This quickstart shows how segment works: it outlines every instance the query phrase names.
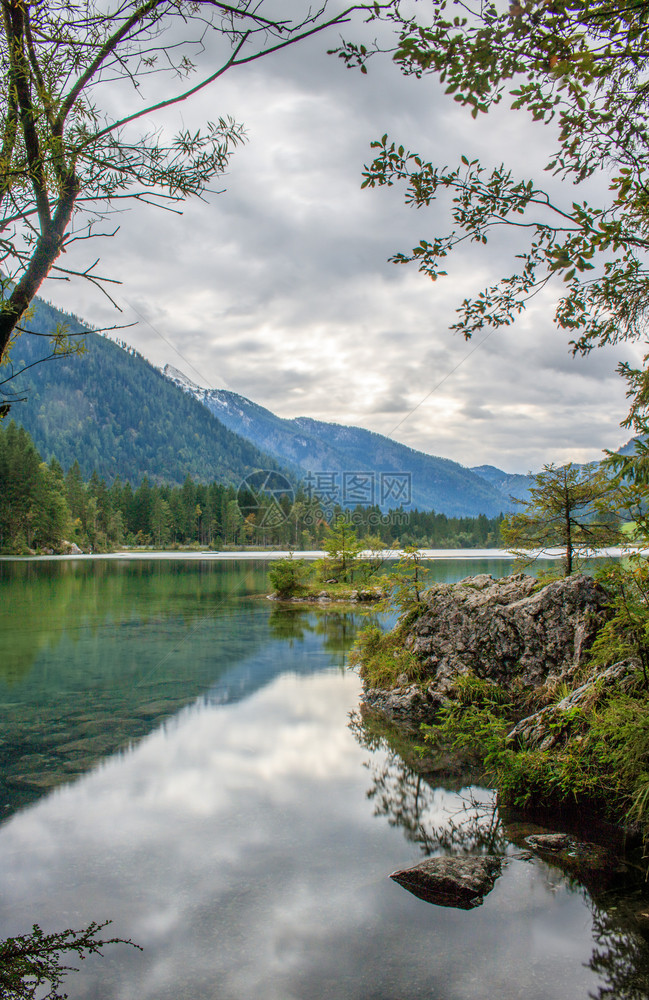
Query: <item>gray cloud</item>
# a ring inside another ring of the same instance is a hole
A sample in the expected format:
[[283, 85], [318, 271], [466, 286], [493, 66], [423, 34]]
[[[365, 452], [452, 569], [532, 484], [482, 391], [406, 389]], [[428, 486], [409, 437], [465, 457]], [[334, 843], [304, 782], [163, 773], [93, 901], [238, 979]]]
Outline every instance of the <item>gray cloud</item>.
[[[541, 177], [553, 136], [504, 108], [475, 122], [443, 94], [434, 81], [404, 79], [387, 60], [373, 64], [367, 77], [347, 70], [324, 50], [335, 40], [320, 38], [230, 76], [164, 121], [168, 128], [197, 126], [204, 119], [228, 112], [246, 123], [251, 141], [235, 155], [221, 185], [226, 192], [185, 206], [180, 217], [142, 207], [120, 216], [121, 233], [102, 244], [102, 271], [123, 281], [116, 294], [127, 320], [133, 319], [127, 301], [160, 332], [143, 323], [121, 335], [156, 363], [191, 364], [208, 384], [233, 388], [286, 417], [302, 415], [365, 426], [415, 446], [473, 465], [487, 461], [514, 471], [569, 457], [588, 459], [625, 439], [618, 423], [626, 413], [623, 384], [614, 371], [619, 358], [638, 354], [628, 345], [572, 359], [567, 342], [552, 326], [553, 295], [541, 295], [513, 329], [498, 331], [478, 347], [447, 331], [463, 298], [508, 272], [520, 247], [510, 236], [493, 240], [487, 248], [467, 246], [450, 262], [448, 277], [434, 284], [413, 269], [387, 263], [390, 255], [450, 226], [443, 201], [420, 213], [404, 206], [398, 188], [360, 191], [362, 164], [372, 157], [368, 142], [386, 132], [442, 163], [455, 163], [462, 152], [496, 164], [505, 158], [527, 177], [532, 163]], [[116, 321], [112, 307], [88, 288], [49, 284], [44, 293], [100, 327]], [[571, 202], [575, 191], [557, 193]]]

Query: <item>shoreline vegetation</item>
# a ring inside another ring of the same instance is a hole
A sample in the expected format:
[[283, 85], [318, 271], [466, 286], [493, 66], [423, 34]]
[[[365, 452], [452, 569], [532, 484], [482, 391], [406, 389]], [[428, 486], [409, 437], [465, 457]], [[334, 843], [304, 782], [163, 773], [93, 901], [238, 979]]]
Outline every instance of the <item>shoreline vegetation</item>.
[[[628, 566], [599, 569], [598, 629], [585, 640], [582, 632], [574, 662], [544, 676], [490, 675], [484, 664], [470, 662], [455, 614], [442, 649], [425, 652], [421, 627], [433, 617], [444, 586], [456, 591], [463, 585], [438, 585], [426, 590], [425, 549], [494, 550], [515, 531], [518, 546], [552, 555], [552, 545], [565, 547], [568, 582], [588, 578], [571, 575], [572, 560], [588, 549], [596, 526], [604, 543], [625, 542], [619, 504], [604, 473], [547, 467], [538, 482], [552, 489], [532, 491], [524, 513], [503, 518], [452, 519], [416, 511], [392, 519], [371, 508], [326, 511], [318, 500], [300, 495], [280, 498], [281, 515], [270, 528], [258, 496], [244, 495], [231, 485], [195, 483], [188, 476], [181, 487], [143, 482], [135, 489], [116, 478], [110, 487], [95, 474], [85, 483], [76, 463], [65, 473], [55, 459], [45, 464], [26, 431], [11, 423], [0, 431], [0, 553], [12, 556], [149, 558], [154, 555], [205, 558], [266, 557], [273, 561], [268, 573], [275, 600], [309, 604], [362, 603], [399, 615], [396, 626], [385, 633], [375, 619], [360, 632], [353, 657], [367, 691], [387, 691], [393, 702], [401, 704], [401, 719], [411, 725], [423, 702], [428, 710], [420, 743], [461, 752], [478, 763], [506, 806], [593, 807], [611, 821], [637, 827], [649, 841], [649, 610], [649, 571], [638, 551]], [[524, 651], [499, 651], [492, 632], [503, 625], [503, 602], [486, 608], [485, 632], [468, 638], [468, 646], [490, 651], [494, 664], [504, 660], [517, 669]], [[517, 599], [521, 607], [556, 588], [558, 580], [544, 586], [520, 575], [499, 582], [506, 587], [524, 587]], [[542, 634], [536, 660], [553, 664], [554, 639]], [[449, 650], [459, 655], [459, 667], [446, 674], [438, 666]], [[554, 528], [550, 515], [557, 513], [570, 522], [566, 539]], [[493, 583], [464, 583], [477, 607], [476, 592], [493, 590]], [[633, 537], [634, 544], [647, 538], [641, 510]], [[566, 624], [565, 600], [554, 624], [560, 633]], [[540, 726], [521, 731], [521, 720], [538, 717]], [[570, 493], [570, 509], [560, 507]]]
[[[547, 466], [536, 477], [522, 512], [506, 517], [501, 531], [523, 565], [529, 565], [551, 546], [563, 546], [563, 560], [537, 578], [519, 572], [497, 580], [483, 573], [454, 584], [425, 584], [426, 569], [415, 550], [408, 551], [389, 578], [388, 605], [399, 617], [387, 632], [375, 620], [359, 631], [350, 661], [359, 667], [365, 708], [382, 714], [411, 733], [426, 750], [445, 755], [455, 752], [473, 764], [497, 793], [499, 805], [524, 810], [581, 811], [615, 824], [649, 847], [649, 561], [641, 550], [649, 538], [645, 488], [610, 475], [608, 467]], [[578, 571], [599, 544], [628, 545], [624, 559], [601, 562], [590, 576]]]
[[486, 576], [470, 577], [453, 585], [435, 584], [403, 608], [395, 627], [385, 632], [372, 623], [360, 631], [352, 657], [363, 683], [363, 713], [386, 719], [414, 749], [471, 767], [496, 790], [499, 806], [530, 814], [598, 821], [618, 827], [630, 843], [649, 843], [649, 607], [649, 578], [645, 561], [631, 561], [631, 565], [610, 564], [599, 569], [594, 577], [577, 574], [544, 582], [522, 574], [497, 580]]

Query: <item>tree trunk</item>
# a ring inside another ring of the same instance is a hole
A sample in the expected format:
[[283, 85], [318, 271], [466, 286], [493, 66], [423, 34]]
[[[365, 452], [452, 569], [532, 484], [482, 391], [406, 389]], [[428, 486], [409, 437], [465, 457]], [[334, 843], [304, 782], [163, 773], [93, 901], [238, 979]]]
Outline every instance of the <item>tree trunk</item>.
[[7, 300], [3, 301], [0, 313], [0, 364], [3, 363], [8, 345], [16, 327], [24, 313], [28, 308], [62, 249], [66, 230], [71, 218], [79, 188], [77, 178], [71, 178], [67, 192], [62, 193], [57, 210], [47, 232], [40, 236], [28, 266]]
[[572, 526], [571, 523], [570, 511], [567, 508], [566, 513], [566, 576], [570, 576], [572, 572], [573, 555], [573, 551], [571, 533]]

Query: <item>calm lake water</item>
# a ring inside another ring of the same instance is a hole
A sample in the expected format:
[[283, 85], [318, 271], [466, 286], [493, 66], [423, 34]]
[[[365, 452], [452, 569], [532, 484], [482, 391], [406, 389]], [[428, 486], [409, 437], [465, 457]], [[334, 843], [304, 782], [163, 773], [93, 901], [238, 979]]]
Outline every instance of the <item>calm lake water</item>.
[[[549, 865], [512, 860], [482, 907], [469, 911], [440, 908], [415, 898], [386, 876], [431, 854], [467, 850], [516, 851], [494, 808], [490, 791], [412, 771], [377, 730], [367, 731], [356, 716], [360, 682], [344, 663], [361, 615], [281, 608], [264, 600], [266, 563], [178, 560], [0, 562], [0, 937], [27, 932], [35, 921], [49, 931], [112, 918], [111, 933], [137, 941], [143, 953], [120, 945], [85, 963], [65, 984], [72, 1000], [468, 1000], [488, 998], [638, 1000], [649, 995], [648, 947], [638, 928], [624, 917], [626, 901], [609, 890], [594, 895]], [[435, 579], [453, 581], [474, 572], [510, 573], [510, 562], [444, 560], [434, 566]]]

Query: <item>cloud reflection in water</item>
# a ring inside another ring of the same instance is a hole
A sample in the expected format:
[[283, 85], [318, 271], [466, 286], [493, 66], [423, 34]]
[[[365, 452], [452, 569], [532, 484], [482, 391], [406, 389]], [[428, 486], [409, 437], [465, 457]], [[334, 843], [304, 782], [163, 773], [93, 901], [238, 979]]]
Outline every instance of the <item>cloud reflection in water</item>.
[[[420, 849], [374, 812], [368, 792], [367, 754], [346, 726], [348, 712], [357, 703], [356, 677], [330, 670], [305, 677], [284, 674], [246, 700], [226, 706], [202, 704], [186, 710], [128, 752], [110, 759], [89, 775], [18, 814], [0, 829], [0, 935], [15, 933], [37, 921], [49, 929], [113, 916], [115, 934], [131, 937], [146, 949], [142, 955], [118, 948], [101, 961], [88, 960], [66, 986], [72, 998], [91, 997], [95, 1000], [253, 1000], [434, 1000], [470, 1000], [494, 996], [543, 1000], [586, 997], [598, 980], [584, 965], [592, 953], [589, 915], [580, 897], [561, 886], [553, 893], [542, 866], [520, 865], [508, 869], [483, 907], [471, 913], [441, 910], [410, 897], [386, 877], [391, 870], [420, 860]], [[426, 818], [441, 825], [451, 792], [434, 797]]]

